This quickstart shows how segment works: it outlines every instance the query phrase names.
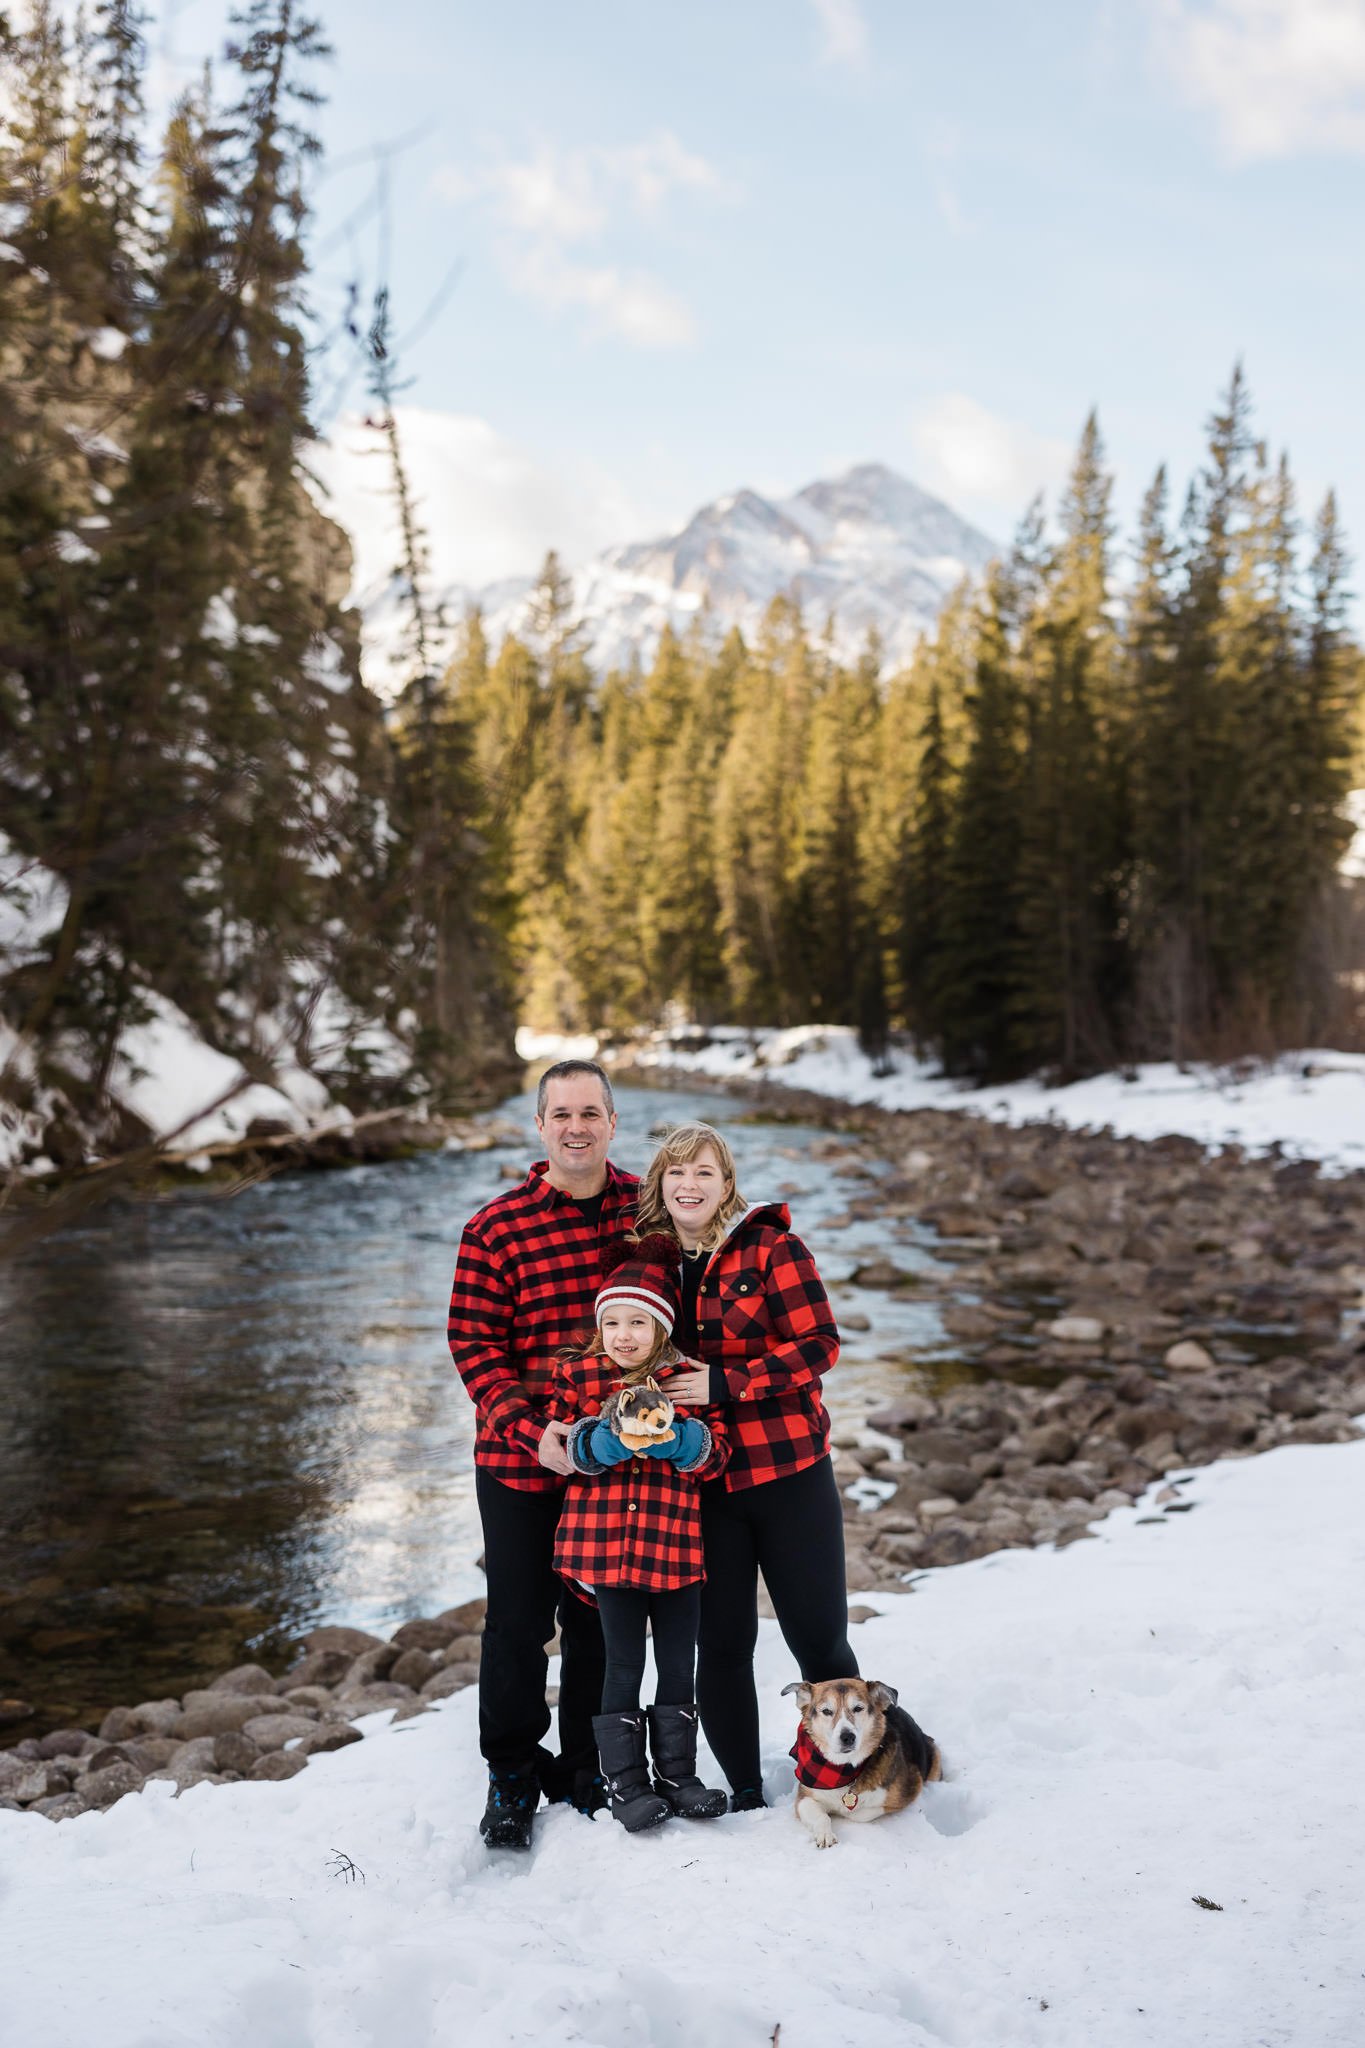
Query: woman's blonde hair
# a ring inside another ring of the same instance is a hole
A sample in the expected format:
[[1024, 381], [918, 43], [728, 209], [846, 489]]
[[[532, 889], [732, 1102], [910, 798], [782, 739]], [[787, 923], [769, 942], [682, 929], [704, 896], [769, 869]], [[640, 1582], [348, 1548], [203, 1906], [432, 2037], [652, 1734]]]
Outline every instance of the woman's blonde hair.
[[665, 1135], [643, 1176], [637, 1199], [636, 1225], [632, 1235], [637, 1241], [656, 1231], [678, 1238], [674, 1222], [663, 1201], [662, 1181], [665, 1168], [692, 1162], [707, 1147], [712, 1149], [729, 1187], [700, 1246], [710, 1253], [723, 1242], [729, 1223], [748, 1206], [738, 1187], [734, 1156], [722, 1133], [705, 1122], [695, 1121], [676, 1126]]

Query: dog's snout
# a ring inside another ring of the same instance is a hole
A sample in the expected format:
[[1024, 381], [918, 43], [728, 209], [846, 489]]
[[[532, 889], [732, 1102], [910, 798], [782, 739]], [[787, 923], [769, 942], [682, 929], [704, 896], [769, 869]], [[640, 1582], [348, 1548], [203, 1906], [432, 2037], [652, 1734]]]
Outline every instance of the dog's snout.
[[845, 1725], [839, 1729], [838, 1738], [840, 1747], [846, 1751], [851, 1749], [856, 1745], [857, 1737], [855, 1732], [849, 1725]]

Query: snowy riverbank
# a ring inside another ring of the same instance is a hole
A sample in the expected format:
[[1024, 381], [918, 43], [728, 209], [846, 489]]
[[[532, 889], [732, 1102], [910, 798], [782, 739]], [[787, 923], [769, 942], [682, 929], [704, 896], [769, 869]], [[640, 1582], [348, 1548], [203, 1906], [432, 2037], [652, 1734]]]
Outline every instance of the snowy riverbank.
[[[946, 1078], [931, 1064], [894, 1048], [880, 1069], [859, 1049], [855, 1031], [841, 1026], [804, 1026], [786, 1030], [714, 1029], [698, 1044], [696, 1034], [662, 1033], [601, 1055], [647, 1073], [663, 1070], [725, 1082], [764, 1082], [852, 1103], [899, 1111], [926, 1109], [959, 1111], [1013, 1124], [1050, 1120], [1074, 1129], [1111, 1129], [1118, 1135], [1148, 1139], [1179, 1132], [1213, 1148], [1237, 1143], [1257, 1152], [1278, 1145], [1287, 1155], [1318, 1158], [1329, 1173], [1365, 1166], [1365, 1056], [1328, 1050], [1295, 1051], [1268, 1063], [1242, 1062], [1233, 1068], [1155, 1063], [1050, 1089], [1034, 1078], [995, 1087], [971, 1088]], [[597, 1040], [521, 1031], [517, 1049], [526, 1060], [595, 1055]]]
[[611, 1821], [543, 1814], [531, 1859], [489, 1861], [473, 1829], [481, 1798], [472, 1694], [326, 1758], [288, 1784], [149, 1791], [63, 1825], [0, 1812], [0, 1897], [8, 1951], [6, 2048], [370, 2048], [596, 2043], [613, 2048], [766, 2048], [779, 2022], [781, 2048], [907, 2048], [949, 2041], [964, 2048], [1162, 2048], [1179, 2040], [1216, 2048], [1275, 2041], [1356, 2048], [1361, 2006], [1359, 1931], [1365, 1792], [1357, 1765], [1365, 1654], [1357, 1594], [1365, 1566], [1365, 1444], [1293, 1448], [1200, 1470], [1182, 1490], [1178, 1516], [1141, 1503], [1061, 1553], [1010, 1551], [927, 1575], [910, 1595], [872, 1595], [882, 1614], [855, 1631], [865, 1671], [892, 1680], [944, 1748], [950, 1775], [911, 1817], [846, 1833], [836, 1853], [819, 1857], [795, 1826], [788, 1801], [791, 1704], [778, 1696], [791, 1671], [774, 1627], [765, 1623], [759, 1661], [772, 1811], [631, 1841]]

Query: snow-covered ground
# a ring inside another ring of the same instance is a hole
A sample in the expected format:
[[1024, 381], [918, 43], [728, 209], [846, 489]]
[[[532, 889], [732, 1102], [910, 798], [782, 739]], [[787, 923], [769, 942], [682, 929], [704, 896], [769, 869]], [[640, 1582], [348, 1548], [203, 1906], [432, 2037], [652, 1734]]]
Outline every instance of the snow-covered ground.
[[604, 2048], [938, 2048], [1178, 2048], [1357, 2048], [1365, 2034], [1365, 1778], [1358, 1761], [1365, 1704], [1365, 1444], [1288, 1449], [1199, 1471], [1180, 1491], [1184, 1514], [1141, 1503], [1062, 1552], [1009, 1551], [923, 1576], [911, 1594], [869, 1596], [881, 1615], [854, 1630], [865, 1673], [888, 1680], [943, 1747], [949, 1774], [910, 1816], [844, 1831], [836, 1851], [819, 1854], [791, 1816], [789, 1661], [774, 1627], [764, 1623], [758, 1661], [771, 1811], [629, 1837], [608, 1818], [542, 1813], [532, 1856], [488, 1858], [474, 1830], [482, 1799], [472, 1693], [311, 1765], [290, 1783], [197, 1788], [175, 1801], [168, 1783], [67, 1823], [0, 1811], [0, 1911], [7, 1961], [0, 2036], [15, 2048], [493, 2048], [588, 2043]]
[[[1290, 1052], [1268, 1064], [1243, 1063], [1234, 1069], [1155, 1063], [1133, 1069], [1131, 1078], [1112, 1072], [1054, 1089], [1032, 1079], [990, 1088], [965, 1087], [942, 1076], [933, 1065], [893, 1050], [883, 1073], [859, 1050], [855, 1033], [847, 1027], [806, 1026], [783, 1031], [716, 1030], [700, 1049], [663, 1033], [629, 1050], [632, 1062], [643, 1067], [659, 1066], [724, 1080], [762, 1079], [856, 1104], [873, 1103], [892, 1110], [934, 1109], [962, 1111], [1014, 1124], [1052, 1120], [1073, 1128], [1110, 1128], [1121, 1135], [1151, 1138], [1170, 1133], [1184, 1133], [1213, 1148], [1236, 1142], [1256, 1151], [1279, 1144], [1288, 1155], [1318, 1158], [1329, 1173], [1365, 1166], [1365, 1056], [1324, 1050]], [[527, 1060], [591, 1056], [596, 1040], [523, 1032], [517, 1046]]]

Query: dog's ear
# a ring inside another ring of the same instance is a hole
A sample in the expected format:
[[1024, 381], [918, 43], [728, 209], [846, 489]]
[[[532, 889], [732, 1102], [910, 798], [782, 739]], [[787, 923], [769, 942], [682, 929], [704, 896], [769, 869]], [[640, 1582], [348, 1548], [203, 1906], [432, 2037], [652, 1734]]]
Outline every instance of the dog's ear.
[[884, 1713], [897, 1704], [898, 1694], [896, 1689], [880, 1681], [872, 1681], [868, 1687], [869, 1697], [873, 1705]]
[[796, 1694], [798, 1698], [798, 1703], [803, 1712], [809, 1704], [813, 1695], [811, 1686], [804, 1682], [792, 1682], [783, 1688], [781, 1696], [785, 1697], [790, 1694]]

